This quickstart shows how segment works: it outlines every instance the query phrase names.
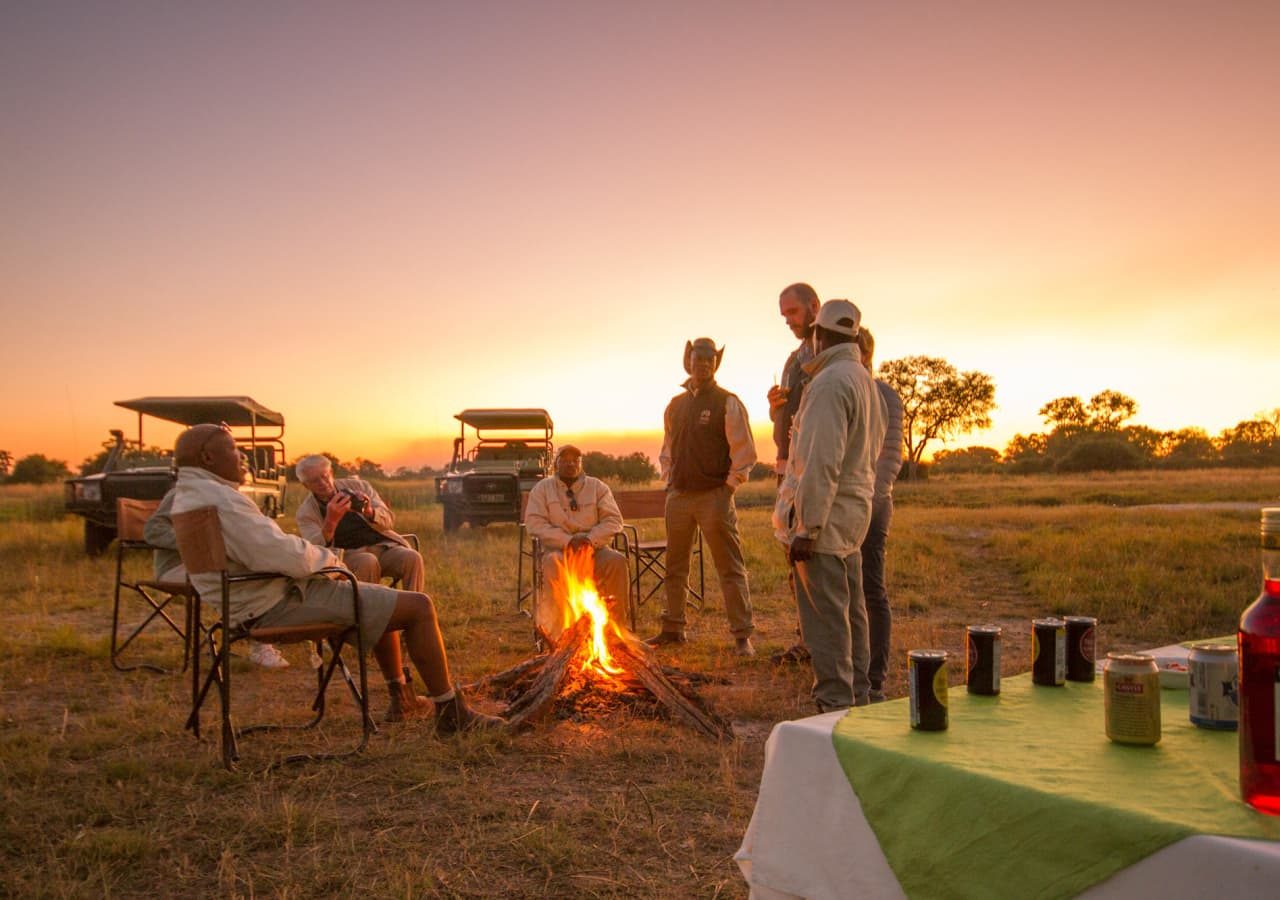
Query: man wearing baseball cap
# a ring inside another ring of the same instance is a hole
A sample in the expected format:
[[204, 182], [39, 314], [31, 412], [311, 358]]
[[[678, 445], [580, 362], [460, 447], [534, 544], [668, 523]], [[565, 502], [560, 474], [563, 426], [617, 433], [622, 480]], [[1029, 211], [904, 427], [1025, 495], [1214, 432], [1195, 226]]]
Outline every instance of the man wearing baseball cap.
[[787, 470], [773, 516], [777, 537], [789, 547], [789, 558], [795, 570], [796, 595], [803, 642], [810, 651], [815, 677], [812, 694], [820, 712], [868, 703], [870, 645], [859, 548], [868, 529], [875, 484], [875, 463], [885, 436], [884, 408], [868, 370], [862, 365], [856, 341], [861, 317], [857, 306], [846, 300], [829, 300], [821, 306], [814, 327], [815, 358], [805, 366], [811, 378], [795, 417]]
[[665, 518], [668, 546], [662, 631], [646, 641], [653, 646], [685, 642], [687, 580], [694, 537], [700, 528], [714, 560], [737, 656], [754, 656], [751, 638], [754, 628], [747, 576], [737, 523], [733, 492], [746, 481], [757, 457], [746, 411], [738, 397], [717, 384], [714, 377], [724, 353], [708, 337], [685, 343], [684, 367], [689, 376], [682, 393], [671, 400], [664, 414], [664, 441], [660, 456], [661, 473], [667, 487]]

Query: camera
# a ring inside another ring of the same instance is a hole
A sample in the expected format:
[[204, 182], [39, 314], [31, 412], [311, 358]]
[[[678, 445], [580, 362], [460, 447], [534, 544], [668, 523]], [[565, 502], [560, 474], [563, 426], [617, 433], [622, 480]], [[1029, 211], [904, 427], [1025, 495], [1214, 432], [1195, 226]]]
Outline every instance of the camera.
[[349, 491], [345, 490], [341, 492], [346, 495], [351, 501], [351, 511], [359, 513], [363, 512], [366, 506], [368, 499], [362, 495]]

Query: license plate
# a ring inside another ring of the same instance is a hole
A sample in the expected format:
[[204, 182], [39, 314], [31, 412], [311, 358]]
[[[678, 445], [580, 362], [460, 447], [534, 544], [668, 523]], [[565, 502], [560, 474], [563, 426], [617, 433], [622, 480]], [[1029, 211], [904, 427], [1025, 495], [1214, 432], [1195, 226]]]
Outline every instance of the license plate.
[[502, 503], [506, 499], [502, 493], [482, 493], [477, 496], [480, 503]]

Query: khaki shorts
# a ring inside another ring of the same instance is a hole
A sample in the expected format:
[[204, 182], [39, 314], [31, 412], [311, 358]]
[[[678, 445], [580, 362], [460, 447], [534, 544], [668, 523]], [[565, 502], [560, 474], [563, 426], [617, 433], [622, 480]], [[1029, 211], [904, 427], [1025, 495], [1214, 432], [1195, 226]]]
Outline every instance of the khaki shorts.
[[[269, 610], [254, 622], [255, 627], [284, 627], [322, 623], [344, 625], [352, 624], [354, 620], [351, 586], [349, 582], [317, 577], [296, 583], [290, 587], [285, 599]], [[396, 605], [398, 591], [382, 585], [361, 583], [359, 589], [361, 616], [361, 629], [365, 651], [369, 652], [384, 633]]]

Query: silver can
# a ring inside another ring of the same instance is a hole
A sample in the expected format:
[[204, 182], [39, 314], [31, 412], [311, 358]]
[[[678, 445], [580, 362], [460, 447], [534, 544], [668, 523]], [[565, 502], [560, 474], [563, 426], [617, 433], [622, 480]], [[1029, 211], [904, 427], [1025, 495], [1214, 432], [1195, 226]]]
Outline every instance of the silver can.
[[1188, 660], [1189, 716], [1192, 723], [1199, 727], [1220, 730], [1237, 730], [1239, 717], [1238, 696], [1238, 668], [1237, 647], [1232, 644], [1199, 643], [1192, 646]]

